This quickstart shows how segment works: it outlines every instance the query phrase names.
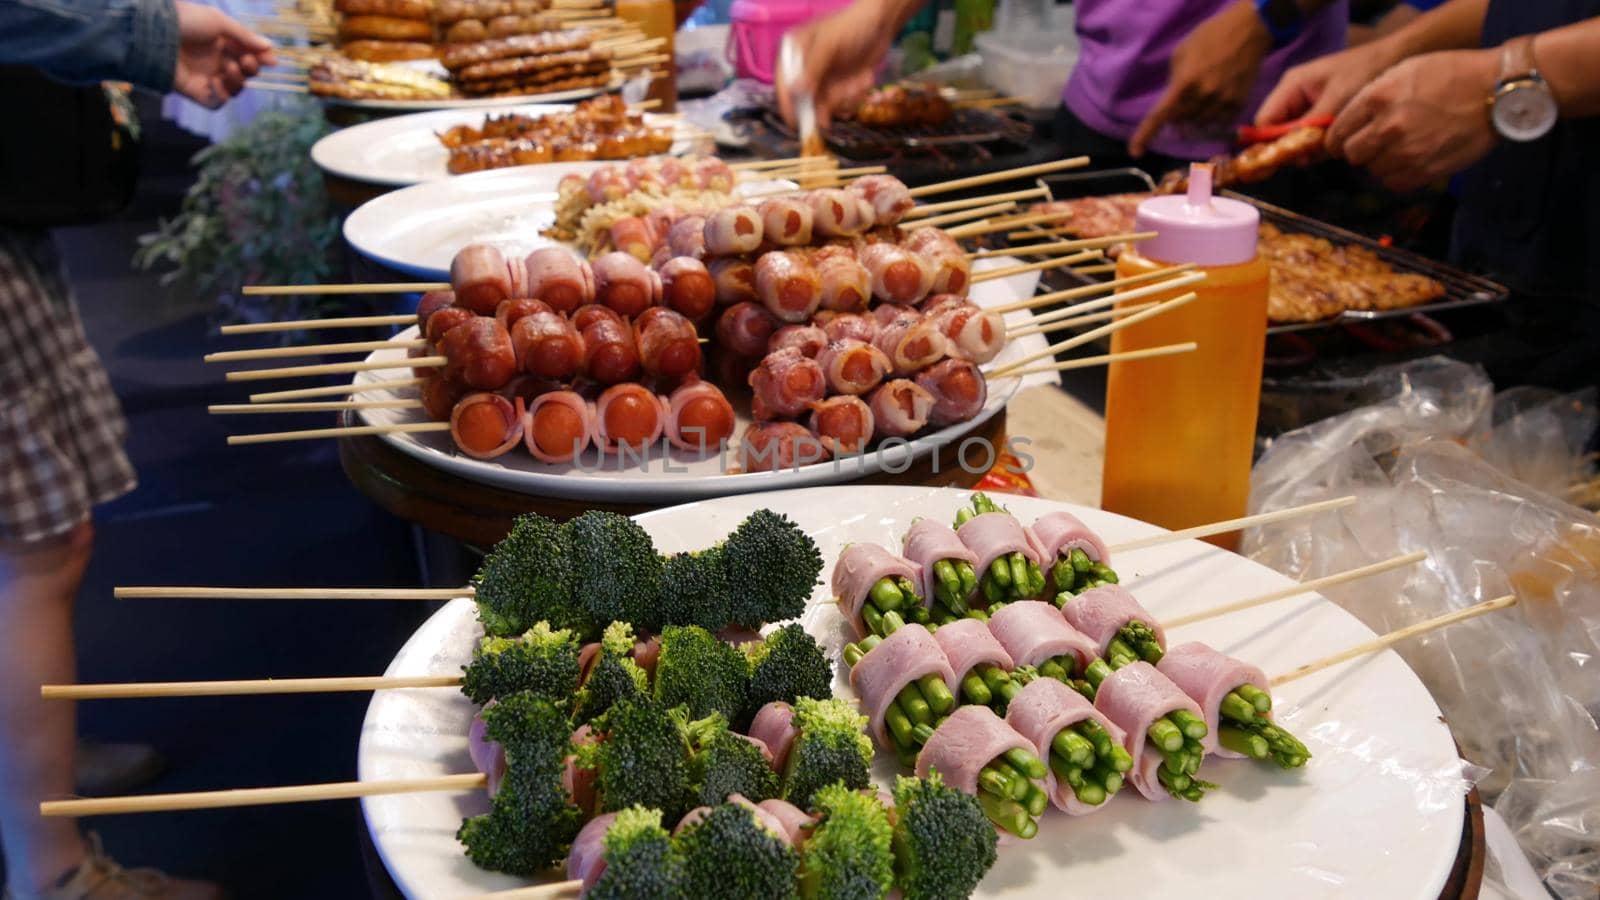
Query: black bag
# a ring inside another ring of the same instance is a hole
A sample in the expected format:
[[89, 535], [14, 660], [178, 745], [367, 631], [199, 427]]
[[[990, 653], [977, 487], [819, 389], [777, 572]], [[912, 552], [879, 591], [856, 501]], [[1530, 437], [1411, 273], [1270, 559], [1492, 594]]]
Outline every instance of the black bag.
[[0, 105], [11, 124], [0, 131], [0, 224], [23, 227], [46, 227], [86, 223], [110, 217], [125, 208], [132, 198], [138, 172], [137, 144], [132, 132], [114, 118], [110, 101], [101, 85], [73, 86], [57, 82], [34, 69], [0, 65]]

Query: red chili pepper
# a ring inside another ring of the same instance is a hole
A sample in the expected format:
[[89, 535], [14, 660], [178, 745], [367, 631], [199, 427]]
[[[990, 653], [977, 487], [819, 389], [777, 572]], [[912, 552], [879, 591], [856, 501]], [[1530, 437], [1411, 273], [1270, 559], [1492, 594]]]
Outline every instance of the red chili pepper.
[[1241, 126], [1238, 130], [1239, 143], [1248, 145], [1276, 140], [1300, 127], [1310, 126], [1326, 128], [1332, 124], [1334, 117], [1330, 115], [1319, 115], [1267, 126]]

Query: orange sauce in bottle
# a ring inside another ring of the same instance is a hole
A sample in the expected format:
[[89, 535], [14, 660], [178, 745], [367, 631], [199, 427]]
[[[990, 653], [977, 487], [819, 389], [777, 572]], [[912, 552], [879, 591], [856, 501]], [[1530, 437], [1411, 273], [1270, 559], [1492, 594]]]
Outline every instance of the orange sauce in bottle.
[[646, 99], [657, 99], [662, 102], [653, 112], [664, 113], [674, 111], [677, 100], [674, 41], [676, 26], [675, 8], [672, 0], [615, 0], [615, 13], [618, 18], [635, 23], [646, 38], [662, 38], [666, 42], [660, 48], [651, 50], [650, 55], [665, 54], [669, 60], [660, 66], [667, 74], [652, 81], [646, 95]]
[[[1192, 290], [1199, 296], [1188, 304], [1115, 333], [1110, 348], [1117, 352], [1195, 341], [1199, 347], [1191, 352], [1112, 364], [1108, 372], [1102, 505], [1105, 509], [1175, 530], [1246, 515], [1265, 348], [1269, 266], [1258, 256], [1232, 265], [1201, 265], [1207, 280], [1155, 297], [1143, 297], [1120, 305], [1170, 299]], [[1118, 259], [1117, 278], [1143, 274], [1191, 259], [1152, 259], [1129, 247]], [[1220, 546], [1235, 549], [1240, 535], [1235, 532], [1207, 539]]]

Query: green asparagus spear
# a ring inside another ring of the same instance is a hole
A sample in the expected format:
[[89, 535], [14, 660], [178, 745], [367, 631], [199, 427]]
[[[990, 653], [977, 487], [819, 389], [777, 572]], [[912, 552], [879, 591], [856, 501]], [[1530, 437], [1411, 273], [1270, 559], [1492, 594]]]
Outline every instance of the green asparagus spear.
[[870, 600], [862, 606], [861, 615], [870, 632], [877, 634], [883, 634], [884, 623], [883, 615]]
[[955, 708], [957, 699], [952, 695], [944, 681], [938, 675], [930, 674], [919, 679], [917, 683], [925, 700], [932, 711], [937, 715], [947, 714]]
[[1083, 767], [1092, 764], [1097, 754], [1092, 742], [1069, 728], [1065, 728], [1057, 733], [1051, 744], [1051, 749], [1074, 766]]
[[1059, 592], [1071, 590], [1076, 582], [1076, 573], [1069, 560], [1058, 558], [1051, 568], [1051, 583], [1055, 591]]
[[1003, 775], [990, 767], [986, 767], [980, 771], [978, 778], [978, 785], [980, 789], [998, 798], [1007, 799], [1011, 798], [1011, 786], [1009, 780]]
[[1030, 783], [1026, 795], [1020, 800], [1030, 816], [1037, 817], [1043, 814], [1048, 807], [1049, 799], [1048, 795], [1037, 783]]
[[1027, 777], [1034, 779], [1042, 779], [1046, 773], [1044, 762], [1031, 752], [1020, 748], [1014, 748], [1005, 752], [1004, 757], [1007, 763]]
[[1184, 736], [1180, 729], [1164, 717], [1158, 719], [1149, 726], [1147, 733], [1148, 738], [1152, 744], [1161, 750], [1170, 753], [1175, 753], [1183, 748]]
[[956, 565], [956, 570], [961, 582], [961, 591], [963, 598], [970, 596], [977, 590], [978, 584], [977, 574], [971, 563], [963, 560]]
[[1070, 673], [1062, 668], [1059, 663], [1053, 660], [1047, 660], [1038, 666], [1039, 675], [1064, 682], [1070, 681]]
[[1243, 724], [1249, 724], [1257, 721], [1257, 715], [1254, 707], [1235, 692], [1225, 695], [1220, 705], [1220, 718]]
[[1011, 584], [1011, 571], [1006, 557], [1002, 556], [995, 559], [989, 567], [988, 571], [990, 580], [995, 582], [1002, 587], [1009, 588]]
[[1270, 752], [1267, 741], [1260, 736], [1232, 726], [1220, 726], [1218, 740], [1222, 747], [1258, 760], [1267, 758]]
[[1258, 713], [1269, 713], [1272, 708], [1272, 702], [1270, 694], [1250, 684], [1242, 684], [1233, 692], [1252, 705]]
[[899, 609], [906, 604], [906, 599], [901, 589], [892, 578], [886, 577], [877, 581], [872, 587], [869, 594], [869, 600], [879, 611], [886, 611]]
[[969, 703], [981, 705], [988, 705], [992, 698], [992, 693], [979, 674], [970, 671], [963, 677], [961, 685], [963, 695]]
[[1208, 734], [1208, 729], [1204, 720], [1187, 710], [1179, 709], [1169, 714], [1168, 718], [1182, 731], [1186, 738], [1197, 739], [1203, 738]]
[[1005, 776], [1012, 789], [1011, 798], [1017, 800], [1021, 800], [1026, 796], [1029, 782], [1026, 776], [1016, 770], [1003, 760], [1003, 757], [998, 757], [991, 762], [989, 767]]
[[914, 683], [906, 686], [900, 690], [896, 697], [896, 701], [911, 721], [915, 724], [932, 724], [932, 711]]
[[1031, 578], [1028, 568], [1029, 564], [1021, 552], [1013, 552], [1007, 556], [1007, 563], [1010, 575], [1013, 595], [1019, 597], [1028, 596], [1031, 585]]
[[909, 748], [914, 745], [913, 724], [898, 704], [890, 704], [885, 716], [885, 724], [898, 746]]
[[1037, 824], [1022, 806], [1014, 800], [1004, 800], [986, 792], [980, 792], [978, 796], [979, 801], [989, 819], [997, 826], [1021, 838], [1029, 839], [1037, 835]]

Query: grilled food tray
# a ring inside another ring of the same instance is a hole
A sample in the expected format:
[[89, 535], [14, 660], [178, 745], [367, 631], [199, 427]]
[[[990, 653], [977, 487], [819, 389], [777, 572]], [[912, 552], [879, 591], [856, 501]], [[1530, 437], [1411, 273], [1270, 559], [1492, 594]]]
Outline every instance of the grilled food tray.
[[[1429, 276], [1445, 287], [1445, 297], [1427, 304], [1383, 310], [1344, 310], [1337, 316], [1317, 321], [1270, 324], [1268, 334], [1281, 334], [1384, 319], [1401, 318], [1503, 301], [1509, 297], [1509, 289], [1494, 281], [1408, 251], [1231, 190], [1222, 190], [1221, 195], [1249, 203], [1260, 211], [1263, 221], [1287, 233], [1305, 233], [1339, 245], [1354, 245], [1367, 249], [1398, 272]], [[1042, 179], [1055, 200], [1154, 189], [1155, 181], [1142, 170], [1131, 167], [1055, 176]], [[1074, 274], [1061, 270], [1055, 279], [1081, 284], [1110, 279]]]
[[[982, 109], [958, 108], [944, 124], [936, 126], [869, 127], [850, 120], [834, 120], [823, 132], [824, 141], [837, 153], [855, 159], [889, 156], [906, 151], [945, 152], [960, 150], [969, 153], [981, 153], [980, 145], [1001, 142], [1024, 144], [1033, 136], [1033, 126], [1027, 122]], [[794, 137], [794, 132], [775, 111], [768, 109], [765, 118], [768, 125], [786, 137]]]

